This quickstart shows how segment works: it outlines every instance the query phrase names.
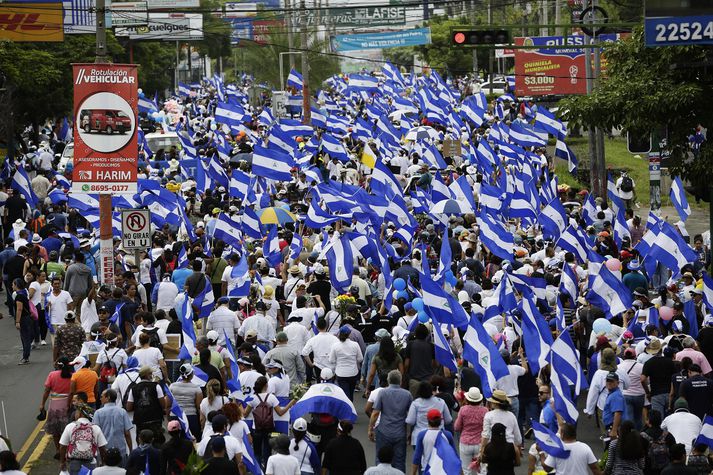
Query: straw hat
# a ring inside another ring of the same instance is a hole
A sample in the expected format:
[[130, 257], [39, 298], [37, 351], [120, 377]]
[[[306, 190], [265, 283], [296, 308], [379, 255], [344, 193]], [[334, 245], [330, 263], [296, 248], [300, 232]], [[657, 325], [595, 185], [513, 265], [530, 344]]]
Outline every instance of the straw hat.
[[490, 402], [498, 404], [510, 404], [510, 401], [506, 394], [503, 390], [495, 390], [490, 398], [487, 399], [488, 402]]

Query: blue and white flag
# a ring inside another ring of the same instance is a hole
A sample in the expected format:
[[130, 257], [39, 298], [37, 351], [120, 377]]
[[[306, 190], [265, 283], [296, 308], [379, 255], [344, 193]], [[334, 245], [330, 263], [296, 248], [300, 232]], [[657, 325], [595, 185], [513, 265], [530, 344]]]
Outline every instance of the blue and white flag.
[[251, 116], [245, 112], [241, 106], [234, 104], [219, 102], [218, 103], [214, 113], [215, 121], [230, 126], [237, 126], [247, 121], [251, 121]]
[[572, 252], [577, 259], [582, 264], [586, 262], [588, 258], [586, 238], [582, 234], [581, 230], [570, 225], [564, 231], [557, 242], [557, 246], [566, 251]]
[[258, 144], [254, 148], [253, 152], [252, 171], [256, 176], [268, 178], [278, 181], [284, 181], [288, 182], [292, 181], [291, 169], [295, 166], [293, 159], [286, 153], [271, 149], [266, 148]]
[[[22, 195], [31, 209], [37, 208], [38, 202], [39, 201], [32, 187], [31, 182], [23, 166], [19, 164], [14, 174], [12, 180], [11, 187]], [[7, 157], [4, 161], [8, 161]]]
[[522, 336], [524, 345], [527, 349], [527, 358], [532, 375], [537, 375], [541, 369], [548, 363], [548, 357], [550, 353], [552, 342], [552, 335], [544, 317], [537, 308], [532, 298], [535, 294], [524, 294], [520, 303], [520, 307], [522, 319]]
[[[576, 403], [572, 399], [571, 381], [565, 375], [571, 368], [571, 364], [563, 358], [558, 356], [554, 349], [555, 345], [553, 345], [553, 350], [550, 356], [549, 360], [551, 367], [551, 385], [555, 411], [558, 414], [567, 422], [575, 425], [579, 415]], [[561, 334], [569, 334], [566, 331]], [[571, 356], [568, 353], [564, 356]], [[556, 347], [559, 348], [559, 342]]]
[[303, 89], [303, 79], [301, 74], [293, 69], [291, 69], [289, 74], [287, 78], [287, 86], [299, 90]]
[[708, 448], [713, 450], [713, 416], [707, 414], [701, 427], [700, 432], [693, 445], [706, 444]]
[[655, 239], [646, 257], [650, 257], [662, 263], [672, 271], [673, 277], [677, 277], [680, 273], [681, 268], [688, 263], [693, 262], [697, 259], [696, 254], [677, 231], [668, 223], [662, 222], [660, 231], [655, 235]]
[[566, 127], [545, 107], [539, 104], [535, 116], [535, 124], [542, 129], [546, 131], [554, 137], [558, 137], [566, 133]]
[[255, 454], [249, 437], [250, 433], [246, 430], [243, 435], [242, 441], [245, 451], [242, 455], [242, 460], [248, 472], [253, 475], [263, 475], [264, 473], [258, 460]]
[[158, 105], [157, 107], [156, 99], [152, 100], [148, 99], [144, 95], [140, 95], [138, 101], [138, 109], [139, 113], [144, 113], [149, 114], [154, 112], [158, 112]]
[[292, 421], [309, 413], [324, 413], [329, 414], [339, 420], [348, 420], [354, 423], [358, 417], [355, 407], [339, 386], [329, 383], [319, 383], [311, 386], [298, 402], [290, 409], [290, 418]]
[[227, 333], [224, 328], [225, 346], [228, 353], [230, 361], [231, 374], [231, 378], [226, 381], [226, 384], [229, 390], [232, 392], [241, 390], [241, 385], [239, 379], [239, 368], [237, 364], [237, 360], [232, 343]]
[[685, 222], [691, 213], [691, 209], [688, 203], [683, 185], [679, 176], [676, 176], [672, 182], [669, 195], [672, 203], [678, 212], [681, 220]]
[[242, 230], [245, 235], [254, 239], [262, 239], [262, 226], [259, 218], [257, 215], [256, 211], [248, 207], [244, 207], [242, 212], [241, 225]]
[[371, 76], [365, 75], [349, 74], [349, 80], [348, 85], [350, 89], [355, 90], [362, 90], [369, 91], [378, 89], [378, 78]]
[[532, 420], [531, 424], [539, 449], [551, 456], [562, 459], [567, 459], [570, 455], [570, 451], [565, 449], [564, 444], [557, 434], [535, 420]]
[[194, 298], [192, 305], [198, 309], [199, 318], [207, 318], [210, 314], [213, 308], [215, 300], [211, 283], [207, 276], [205, 276], [205, 282], [203, 290]]
[[577, 173], [578, 160], [574, 153], [564, 141], [558, 138], [556, 142], [555, 156], [567, 162], [568, 166], [568, 171], [573, 175]]
[[424, 304], [424, 310], [430, 315], [433, 320], [443, 324], [452, 324], [460, 328], [465, 327], [468, 323], [468, 316], [462, 306], [438, 284], [432, 280], [430, 275], [420, 274], [419, 279], [421, 285], [422, 297]]
[[167, 384], [162, 384], [162, 389], [165, 395], [168, 399], [170, 404], [170, 411], [171, 415], [175, 417], [178, 421], [186, 439], [190, 440], [195, 439], [190, 431], [189, 422], [187, 417], [181, 407], [175, 399]]
[[349, 239], [345, 234], [330, 242], [326, 251], [322, 251], [328, 261], [331, 283], [337, 291], [342, 292], [347, 291], [351, 283], [353, 276], [354, 257], [351, 243]]
[[481, 211], [477, 217], [477, 222], [480, 229], [479, 239], [483, 242], [490, 252], [504, 260], [511, 260], [513, 257], [514, 241], [513, 236], [500, 221], [497, 221], [487, 213]]
[[473, 316], [470, 319], [466, 332], [463, 338], [463, 357], [472, 364], [475, 371], [479, 374], [482, 384], [483, 393], [486, 398], [492, 396], [492, 392], [498, 379], [508, 375], [509, 371], [494, 342], [485, 329], [477, 317]]
[[179, 81], [178, 84], [178, 95], [181, 96], [186, 97], [190, 96], [191, 92], [190, 86], [183, 83]]
[[303, 239], [300, 233], [294, 232], [292, 238], [290, 245], [289, 252], [289, 258], [293, 260], [298, 258], [303, 248]]
[[190, 361], [196, 353], [196, 338], [193, 320], [193, 312], [191, 304], [191, 300], [187, 292], [183, 292], [183, 301], [181, 304], [181, 311], [180, 316], [181, 320], [183, 344], [178, 355], [179, 359], [186, 359]]
[[423, 475], [457, 475], [462, 473], [460, 457], [459, 456], [449, 442], [446, 436], [441, 432], [436, 438], [429, 460], [423, 472]]
[[571, 266], [566, 261], [563, 265], [563, 269], [560, 278], [560, 284], [559, 288], [560, 292], [568, 294], [572, 302], [576, 301], [578, 297], [578, 278]]
[[600, 266], [598, 275], [591, 281], [590, 288], [586, 298], [590, 302], [603, 309], [607, 318], [609, 319], [622, 313], [632, 306], [633, 301], [630, 292], [619, 278], [612, 273], [605, 265]]
[[187, 256], [187, 252], [185, 248], [185, 246], [181, 245], [177, 258], [177, 263], [176, 265], [178, 269], [181, 269], [188, 268], [189, 261]]
[[559, 198], [555, 197], [542, 211], [539, 217], [542, 226], [545, 232], [544, 233], [545, 238], [550, 237], [554, 240], [558, 239], [569, 223], [565, 210]]
[[703, 300], [710, 312], [713, 312], [713, 280], [708, 273], [704, 271], [702, 274], [703, 286]]
[[457, 363], [455, 357], [448, 341], [443, 333], [441, 324], [435, 321], [433, 323], [435, 358], [438, 363], [451, 371], [451, 374], [457, 374]]
[[239, 247], [242, 239], [242, 234], [240, 231], [240, 222], [234, 220], [228, 215], [221, 212], [217, 217], [215, 226], [213, 232], [213, 238], [221, 240], [230, 246]]
[[277, 225], [268, 225], [268, 231], [263, 244], [263, 254], [265, 258], [272, 267], [277, 267], [282, 260], [283, 256], [280, 247]]
[[[434, 280], [442, 285], [445, 278], [445, 275], [448, 270], [451, 270], [452, 262], [452, 251], [450, 245], [450, 241], [447, 239], [442, 239], [440, 251], [439, 256], [439, 266]], [[422, 252], [422, 258], [424, 262], [428, 260], [425, 252]]]
[[348, 162], [350, 158], [344, 146], [344, 143], [340, 140], [325, 132], [322, 136], [322, 152], [326, 153], [331, 158], [335, 158], [343, 162]]

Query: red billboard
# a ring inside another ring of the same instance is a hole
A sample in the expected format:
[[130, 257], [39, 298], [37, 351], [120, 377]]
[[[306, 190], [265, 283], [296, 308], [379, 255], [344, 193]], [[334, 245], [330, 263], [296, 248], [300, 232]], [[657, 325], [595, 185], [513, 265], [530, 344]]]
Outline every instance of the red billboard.
[[98, 64], [73, 64], [74, 94], [74, 163], [72, 191], [87, 193], [136, 193], [137, 183], [138, 145], [137, 140], [138, 70], [136, 65]]
[[515, 49], [515, 93], [519, 96], [531, 96], [554, 95], [586, 94], [585, 52], [581, 47], [584, 43], [584, 36], [552, 37], [518, 37], [514, 39], [516, 46], [543, 46], [539, 49]]

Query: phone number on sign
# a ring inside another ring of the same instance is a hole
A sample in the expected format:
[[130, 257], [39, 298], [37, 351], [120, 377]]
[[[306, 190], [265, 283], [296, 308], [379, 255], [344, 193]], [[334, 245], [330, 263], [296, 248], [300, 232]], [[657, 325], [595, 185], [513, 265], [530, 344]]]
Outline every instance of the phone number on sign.
[[80, 191], [88, 193], [92, 192], [121, 193], [126, 193], [136, 189], [134, 184], [133, 188], [130, 184], [80, 184]]

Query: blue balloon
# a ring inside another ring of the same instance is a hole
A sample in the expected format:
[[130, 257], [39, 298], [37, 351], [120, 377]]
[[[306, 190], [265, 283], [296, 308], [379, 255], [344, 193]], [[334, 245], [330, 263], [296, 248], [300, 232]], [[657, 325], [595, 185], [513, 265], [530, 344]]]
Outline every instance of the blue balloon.
[[429, 317], [427, 313], [424, 311], [420, 311], [417, 313], [417, 317], [420, 323], [426, 323], [429, 321]]
[[406, 299], [406, 301], [409, 297], [409, 293], [408, 292], [404, 290], [400, 290], [397, 294], [397, 299]]
[[593, 323], [592, 327], [595, 334], [607, 334], [611, 332], [612, 326], [608, 320], [604, 318], [597, 318]]
[[424, 303], [422, 299], [423, 298], [417, 297], [413, 299], [411, 303], [413, 308], [418, 312], [423, 311], [424, 307]]
[[396, 278], [393, 283], [393, 287], [397, 290], [402, 291], [406, 289], [406, 282], [401, 278]]

